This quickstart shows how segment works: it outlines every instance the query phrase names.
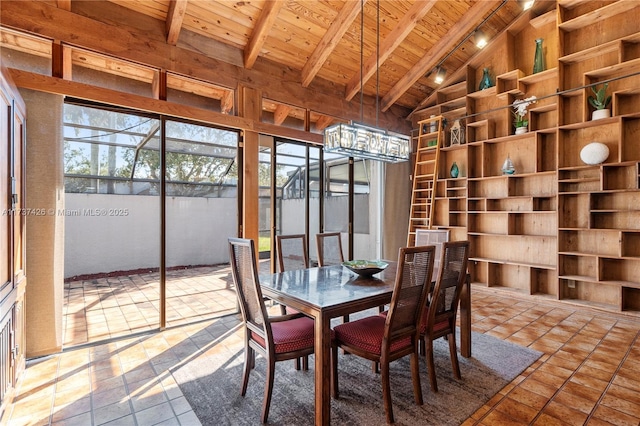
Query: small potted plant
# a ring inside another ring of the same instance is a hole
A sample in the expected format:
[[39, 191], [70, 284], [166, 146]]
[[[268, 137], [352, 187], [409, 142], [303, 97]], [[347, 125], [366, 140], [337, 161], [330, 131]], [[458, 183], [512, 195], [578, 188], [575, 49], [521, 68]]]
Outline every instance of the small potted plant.
[[522, 134], [527, 132], [527, 127], [529, 123], [528, 119], [526, 118], [527, 110], [528, 106], [536, 102], [536, 96], [531, 96], [531, 97], [519, 100], [514, 101], [512, 105], [514, 109], [513, 112], [515, 119], [513, 124], [515, 128], [515, 134]]
[[606, 107], [608, 107], [611, 101], [611, 95], [606, 96], [606, 91], [609, 83], [605, 83], [598, 89], [596, 89], [597, 85], [595, 86], [591, 86], [591, 89], [595, 96], [589, 96], [588, 99], [589, 104], [594, 108], [592, 115], [592, 120], [595, 120], [610, 117], [610, 110]]

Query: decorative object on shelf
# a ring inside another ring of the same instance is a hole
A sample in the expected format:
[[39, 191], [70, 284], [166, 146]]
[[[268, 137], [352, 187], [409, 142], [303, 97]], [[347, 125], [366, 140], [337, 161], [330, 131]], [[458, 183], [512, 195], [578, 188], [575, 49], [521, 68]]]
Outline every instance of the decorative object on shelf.
[[610, 152], [608, 147], [606, 144], [598, 142], [591, 142], [582, 148], [580, 152], [580, 157], [582, 161], [586, 164], [591, 165], [595, 165], [603, 163], [608, 157]]
[[509, 155], [508, 155], [504, 162], [502, 166], [502, 171], [503, 175], [511, 175], [515, 174], [515, 168], [513, 163]]
[[607, 108], [611, 101], [611, 95], [607, 96], [606, 91], [608, 87], [608, 83], [604, 83], [599, 89], [596, 89], [597, 85], [595, 86], [591, 86], [591, 89], [595, 96], [589, 96], [588, 99], [589, 104], [594, 108], [592, 115], [592, 120], [595, 120], [610, 117], [610, 110]]
[[[324, 151], [352, 157], [365, 158], [387, 162], [400, 162], [409, 160], [410, 152], [410, 136], [395, 133], [378, 127], [378, 114], [376, 114], [376, 127], [355, 123], [341, 123], [324, 129]], [[361, 19], [360, 32], [360, 89], [362, 93], [364, 85], [363, 69], [364, 31], [364, 21]], [[379, 99], [379, 82], [377, 77], [376, 87], [375, 106], [377, 112]], [[360, 100], [360, 117], [362, 122], [364, 115], [363, 96]], [[376, 56], [379, 56], [379, 33], [376, 45]], [[361, 2], [361, 14], [364, 14], [364, 2]], [[376, 63], [376, 74], [379, 74], [379, 67]], [[378, 27], [379, 25], [379, 2], [378, 4]]]
[[432, 139], [427, 142], [427, 147], [437, 146], [435, 145], [437, 145], [437, 141], [436, 139]]
[[457, 145], [464, 144], [464, 129], [461, 124], [459, 119], [458, 119], [456, 120], [455, 120], [451, 128], [451, 140], [450, 144], [453, 145]]
[[487, 89], [494, 86], [494, 84], [491, 79], [489, 72], [489, 68], [484, 68], [483, 71], [483, 75], [480, 81], [479, 88], [477, 89], [482, 90]]
[[519, 100], [514, 101], [512, 105], [514, 109], [513, 112], [515, 119], [513, 124], [516, 130], [515, 134], [519, 134], [526, 133], [529, 122], [526, 117], [527, 111], [528, 106], [536, 102], [536, 96], [531, 96], [531, 97]]
[[535, 41], [536, 44], [534, 60], [533, 73], [534, 74], [544, 71], [545, 69], [544, 53], [542, 44], [544, 39], [540, 38]]
[[436, 115], [431, 115], [430, 117], [432, 120], [430, 124], [430, 131], [431, 133], [435, 133], [437, 130], [437, 124], [435, 120]]
[[457, 178], [459, 174], [459, 169], [455, 161], [454, 161], [452, 165], [450, 170], [450, 174], [452, 178]]

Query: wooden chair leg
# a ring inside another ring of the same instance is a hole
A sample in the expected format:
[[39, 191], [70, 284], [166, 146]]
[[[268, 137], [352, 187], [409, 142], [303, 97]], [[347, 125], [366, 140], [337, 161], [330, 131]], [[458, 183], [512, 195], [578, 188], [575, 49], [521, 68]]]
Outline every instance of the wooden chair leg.
[[429, 375], [431, 389], [434, 393], [438, 391], [437, 386], [437, 381], [436, 376], [434, 359], [433, 352], [433, 342], [427, 338], [425, 343], [426, 347], [426, 358], [428, 371]]
[[375, 361], [372, 361], [372, 371], [374, 374], [378, 374], [380, 372], [379, 367], [379, 363]]
[[248, 346], [245, 349], [245, 359], [243, 376], [241, 388], [241, 396], [245, 396], [248, 384], [250, 372], [253, 367], [254, 350]]
[[295, 370], [300, 370], [301, 366], [300, 358], [297, 358], [294, 360], [294, 364]]
[[450, 353], [452, 368], [454, 375], [457, 379], [461, 379], [461, 374], [457, 355], [457, 351], [455, 335], [450, 335], [448, 340], [449, 344]]
[[414, 396], [415, 401], [417, 405], [423, 405], [423, 401], [422, 390], [420, 381], [419, 362], [419, 356], [417, 352], [411, 355], [411, 367], [412, 377]]
[[308, 371], [309, 367], [309, 359], [307, 355], [305, 355], [302, 359], [302, 365], [303, 371]]
[[391, 394], [389, 372], [389, 362], [380, 362], [381, 366], [382, 387], [383, 393], [383, 400], [387, 423], [392, 424], [394, 423], [394, 418], [391, 398]]
[[275, 361], [271, 359], [267, 360], [268, 364], [266, 379], [265, 387], [265, 391], [262, 410], [262, 423], [266, 423], [268, 417], [273, 387], [274, 382], [275, 368]]

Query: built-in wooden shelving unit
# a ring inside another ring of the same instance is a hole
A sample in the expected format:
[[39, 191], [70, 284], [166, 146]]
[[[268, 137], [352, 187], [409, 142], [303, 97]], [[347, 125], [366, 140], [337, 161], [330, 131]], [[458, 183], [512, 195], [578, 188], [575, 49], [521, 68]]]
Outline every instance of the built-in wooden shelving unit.
[[[432, 113], [442, 115], [450, 123], [460, 118], [466, 128], [464, 145], [442, 146], [432, 227], [451, 230], [452, 240], [469, 239], [471, 243], [470, 271], [473, 283], [640, 316], [640, 75], [640, 30], [630, 17], [640, 14], [640, 4], [626, 1], [604, 2], [573, 0], [561, 1], [541, 16], [523, 15], [496, 41], [492, 50], [478, 54], [467, 67], [466, 80], [437, 90], [434, 104], [414, 114], [415, 123]], [[590, 85], [608, 82], [608, 94], [612, 95], [611, 118], [592, 121], [588, 97], [592, 94]], [[539, 98], [529, 109], [529, 132], [514, 135], [511, 103], [532, 96]], [[606, 144], [611, 154], [601, 165], [586, 165], [579, 156], [583, 147], [594, 141]], [[535, 41], [544, 38], [546, 70], [532, 75]], [[496, 86], [480, 91], [476, 87], [484, 67], [490, 67]], [[508, 156], [514, 164], [517, 173], [504, 176], [501, 166]], [[454, 161], [461, 173], [454, 179], [447, 174]]]

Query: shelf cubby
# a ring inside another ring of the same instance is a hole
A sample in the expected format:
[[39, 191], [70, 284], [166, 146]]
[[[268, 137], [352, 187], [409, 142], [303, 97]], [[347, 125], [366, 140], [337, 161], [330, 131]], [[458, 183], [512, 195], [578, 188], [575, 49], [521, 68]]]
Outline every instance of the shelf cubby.
[[590, 216], [591, 228], [596, 229], [609, 229], [614, 230], [618, 229], [631, 230], [640, 230], [640, 212], [636, 210], [637, 211], [625, 211], [597, 212], [592, 211]]
[[557, 241], [555, 236], [509, 235], [486, 235], [470, 235], [469, 237], [471, 244], [471, 252], [474, 257], [499, 263], [503, 263], [537, 267], [546, 269], [551, 268], [555, 268], [557, 259], [555, 254]]
[[559, 125], [567, 125], [581, 123], [585, 122], [585, 100], [583, 91], [566, 92], [558, 97], [559, 104]]
[[580, 158], [580, 152], [584, 146], [595, 141], [605, 144], [609, 149], [609, 156], [604, 163], [613, 163], [618, 161], [619, 143], [619, 131], [620, 125], [618, 119], [604, 119], [597, 122], [591, 122], [585, 127], [572, 128], [570, 127], [564, 127], [560, 129], [560, 138], [564, 141], [559, 146], [558, 155], [560, 168], [580, 166], [585, 165]]
[[634, 190], [638, 189], [638, 163], [620, 163], [616, 164], [603, 166], [602, 179], [602, 184], [603, 190]]
[[523, 235], [556, 237], [557, 222], [555, 212], [510, 212], [508, 215], [508, 235]]
[[599, 166], [581, 166], [570, 169], [563, 169], [558, 171], [558, 175], [559, 193], [592, 192], [601, 190], [601, 172]]
[[530, 272], [531, 294], [540, 295], [553, 296], [557, 299], [558, 291], [557, 286], [558, 278], [557, 271], [553, 269], [544, 269], [531, 267]]
[[554, 130], [558, 123], [557, 114], [557, 102], [548, 102], [544, 105], [540, 105], [529, 109], [530, 119], [529, 128], [533, 131], [552, 129]]
[[493, 122], [485, 119], [468, 123], [466, 127], [467, 135], [467, 140], [469, 143], [482, 141], [494, 138], [495, 132], [495, 127]]
[[538, 173], [533, 173], [525, 175], [519, 174], [508, 176], [509, 182], [509, 196], [524, 196], [545, 197], [557, 195], [556, 194], [557, 183], [556, 172], [542, 172]]
[[620, 231], [614, 230], [596, 230], [592, 229], [588, 230], [581, 229], [569, 230], [560, 228], [558, 235], [558, 248], [560, 254], [598, 255], [613, 257], [620, 257]]
[[[634, 117], [622, 118], [621, 147], [621, 162], [632, 161], [640, 161], [640, 117], [636, 116]], [[638, 105], [640, 105], [640, 96], [638, 99]]]
[[632, 260], [615, 258], [600, 257], [598, 266], [600, 280], [605, 282], [616, 283], [630, 287], [640, 288], [640, 259], [636, 260]]
[[623, 285], [622, 290], [622, 304], [621, 309], [624, 311], [631, 311], [640, 312], [640, 289], [636, 288], [624, 287]]
[[619, 311], [621, 308], [621, 287], [617, 286], [608, 286], [603, 283], [560, 278], [559, 283], [559, 296], [560, 300], [564, 300], [588, 306], [602, 309]]
[[622, 245], [621, 250], [621, 256], [627, 258], [640, 258], [640, 232], [622, 232], [621, 237], [621, 241]]
[[560, 219], [558, 224], [560, 228], [581, 228], [585, 229], [589, 228], [589, 194], [563, 194], [559, 196], [558, 205], [558, 214]]
[[598, 258], [595, 256], [567, 255], [560, 255], [558, 262], [558, 272], [559, 276], [565, 279], [578, 280], [586, 280], [597, 281], [598, 277]]

